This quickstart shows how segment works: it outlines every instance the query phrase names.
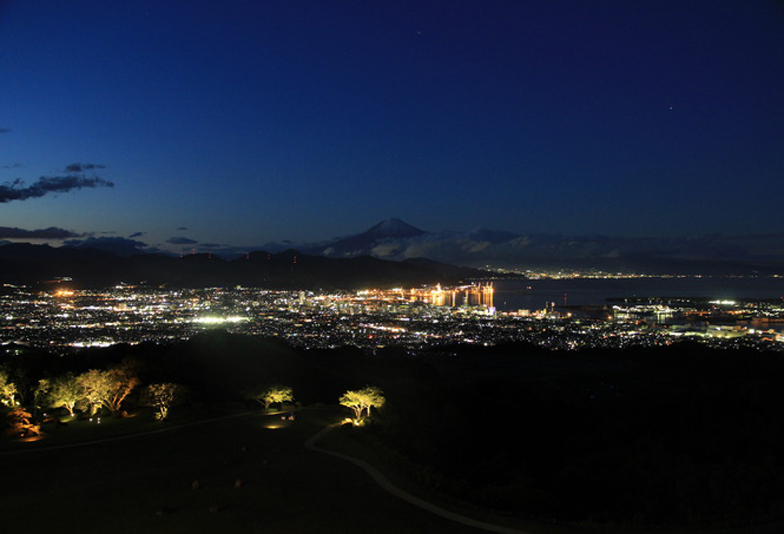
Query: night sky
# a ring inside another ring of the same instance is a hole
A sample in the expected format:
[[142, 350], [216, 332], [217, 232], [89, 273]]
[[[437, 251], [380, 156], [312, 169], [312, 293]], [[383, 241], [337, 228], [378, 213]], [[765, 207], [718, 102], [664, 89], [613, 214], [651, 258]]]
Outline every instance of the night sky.
[[[784, 6], [776, 1], [523, 1], [323, 1], [22, 1], [0, 1], [0, 221], [5, 238], [27, 239], [33, 230], [62, 229], [58, 237], [131, 237], [154, 247], [173, 249], [203, 245], [260, 246], [272, 240], [314, 241], [360, 232], [382, 219], [396, 216], [424, 230], [468, 230], [481, 226], [520, 233], [601, 234], [616, 236], [684, 236], [780, 232], [784, 182]], [[32, 237], [54, 236], [59, 230], [48, 230]]]

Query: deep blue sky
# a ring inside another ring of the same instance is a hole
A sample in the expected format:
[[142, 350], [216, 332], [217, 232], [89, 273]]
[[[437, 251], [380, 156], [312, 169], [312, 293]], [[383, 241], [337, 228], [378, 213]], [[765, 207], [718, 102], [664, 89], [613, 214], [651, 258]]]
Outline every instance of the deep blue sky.
[[30, 1], [0, 1], [0, 181], [7, 192], [31, 187], [40, 177], [61, 178], [71, 163], [103, 165], [75, 176], [113, 181], [115, 187], [86, 187], [0, 203], [0, 226], [34, 230], [53, 226], [84, 235], [127, 237], [142, 232], [141, 241], [162, 247], [172, 236], [204, 243], [255, 246], [274, 240], [315, 241], [358, 232], [387, 217], [399, 217], [425, 230], [466, 230], [481, 226], [524, 233], [684, 236], [712, 233], [765, 233], [781, 231], [784, 194], [784, 6], [776, 1], [560, 1], [556, 0], [330, 1]]

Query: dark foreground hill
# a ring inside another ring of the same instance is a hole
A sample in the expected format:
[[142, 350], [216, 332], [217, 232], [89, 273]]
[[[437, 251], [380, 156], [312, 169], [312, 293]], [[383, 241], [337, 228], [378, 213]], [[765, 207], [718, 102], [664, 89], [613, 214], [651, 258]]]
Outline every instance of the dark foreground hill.
[[436, 492], [506, 513], [537, 520], [620, 525], [629, 529], [648, 527], [745, 528], [784, 519], [784, 394], [784, 363], [778, 354], [710, 349], [700, 345], [681, 344], [666, 348], [562, 353], [520, 345], [488, 348], [445, 347], [417, 353], [392, 348], [371, 355], [355, 349], [299, 350], [280, 340], [244, 337], [215, 330], [169, 346], [143, 345], [81, 351], [58, 358], [7, 347], [2, 363], [23, 388], [22, 399], [30, 401], [30, 388], [47, 375], [103, 367], [129, 357], [138, 361], [142, 382], [173, 381], [187, 385], [193, 393], [190, 401], [204, 407], [239, 401], [263, 384], [280, 383], [292, 386], [299, 402], [334, 404], [343, 391], [375, 384], [383, 389], [388, 402], [373, 424], [356, 436], [376, 450], [391, 451], [402, 476], [411, 477]]
[[400, 262], [383, 260], [365, 256], [335, 259], [309, 255], [290, 250], [273, 254], [261, 251], [253, 252], [231, 262], [210, 254], [195, 254], [176, 258], [158, 254], [143, 254], [124, 258], [108, 252], [90, 249], [54, 248], [46, 245], [10, 244], [0, 247], [0, 280], [4, 283], [29, 285], [70, 279], [79, 287], [102, 287], [123, 283], [132, 284], [169, 285], [179, 287], [205, 287], [235, 285], [291, 289], [388, 287], [440, 283], [452, 284], [468, 278], [487, 276], [491, 273], [470, 268], [457, 267], [430, 261], [410, 260]]

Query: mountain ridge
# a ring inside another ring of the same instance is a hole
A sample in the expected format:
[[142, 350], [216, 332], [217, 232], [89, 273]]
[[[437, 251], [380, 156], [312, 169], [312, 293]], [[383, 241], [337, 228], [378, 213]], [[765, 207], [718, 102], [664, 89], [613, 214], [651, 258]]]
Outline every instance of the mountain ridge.
[[[481, 227], [466, 231], [424, 231], [398, 218], [388, 218], [359, 233], [310, 244], [296, 244], [289, 241], [273, 243], [254, 249], [219, 249], [212, 246], [195, 244], [194, 248], [200, 253], [228, 260], [238, 259], [258, 254], [276, 254], [293, 250], [307, 256], [331, 258], [335, 260], [367, 257], [400, 263], [412, 259], [423, 258], [447, 265], [481, 269], [522, 271], [533, 270], [560, 270], [597, 271], [657, 275], [759, 275], [784, 274], [784, 233], [757, 234], [744, 236], [716, 234], [684, 238], [672, 237], [615, 237], [603, 235], [569, 236], [554, 234], [523, 234]], [[127, 259], [146, 253], [138, 247], [144, 243], [132, 241], [123, 246], [123, 238], [101, 238], [75, 243], [69, 241], [61, 248], [75, 250], [105, 250]], [[130, 263], [151, 264], [162, 260], [136, 259]], [[58, 260], [68, 262], [68, 256], [64, 255]], [[149, 247], [147, 254], [160, 251]], [[198, 261], [192, 257], [186, 264]]]
[[373, 287], [415, 286], [425, 284], [443, 283], [454, 284], [466, 279], [493, 276], [490, 272], [432, 262], [397, 262], [365, 256], [350, 258], [331, 258], [311, 255], [292, 249], [276, 253], [256, 251], [236, 259], [228, 260], [209, 253], [197, 253], [178, 258], [159, 254], [140, 254], [125, 258], [105, 251], [86, 248], [52, 247], [46, 245], [12, 244], [0, 246], [0, 281], [5, 284], [31, 285], [52, 284], [68, 278], [77, 287], [105, 287], [122, 283], [156, 286], [165, 285], [180, 287], [205, 287], [235, 285], [284, 289], [357, 289]]
[[[686, 238], [587, 236], [565, 236], [554, 234], [521, 234], [482, 227], [465, 232], [453, 231], [425, 232], [399, 219], [387, 219], [361, 233], [337, 239], [329, 243], [303, 248], [309, 253], [335, 258], [346, 258], [367, 255], [381, 259], [400, 261], [413, 258], [426, 258], [447, 264], [508, 269], [554, 269], [565, 268], [615, 270], [648, 274], [771, 274], [784, 272], [784, 234], [763, 234], [736, 236], [716, 234]], [[387, 226], [412, 230], [405, 232], [380, 232], [375, 230]]]

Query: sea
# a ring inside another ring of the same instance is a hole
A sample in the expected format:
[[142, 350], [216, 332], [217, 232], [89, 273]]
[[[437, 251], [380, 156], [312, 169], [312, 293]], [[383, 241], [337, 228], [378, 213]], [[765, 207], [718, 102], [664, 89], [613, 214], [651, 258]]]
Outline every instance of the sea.
[[542, 309], [548, 306], [590, 306], [612, 304], [608, 299], [639, 297], [707, 298], [713, 300], [784, 300], [784, 277], [670, 277], [664, 278], [647, 277], [643, 278], [589, 278], [567, 279], [515, 279], [494, 281], [494, 305], [499, 311], [532, 310]]

